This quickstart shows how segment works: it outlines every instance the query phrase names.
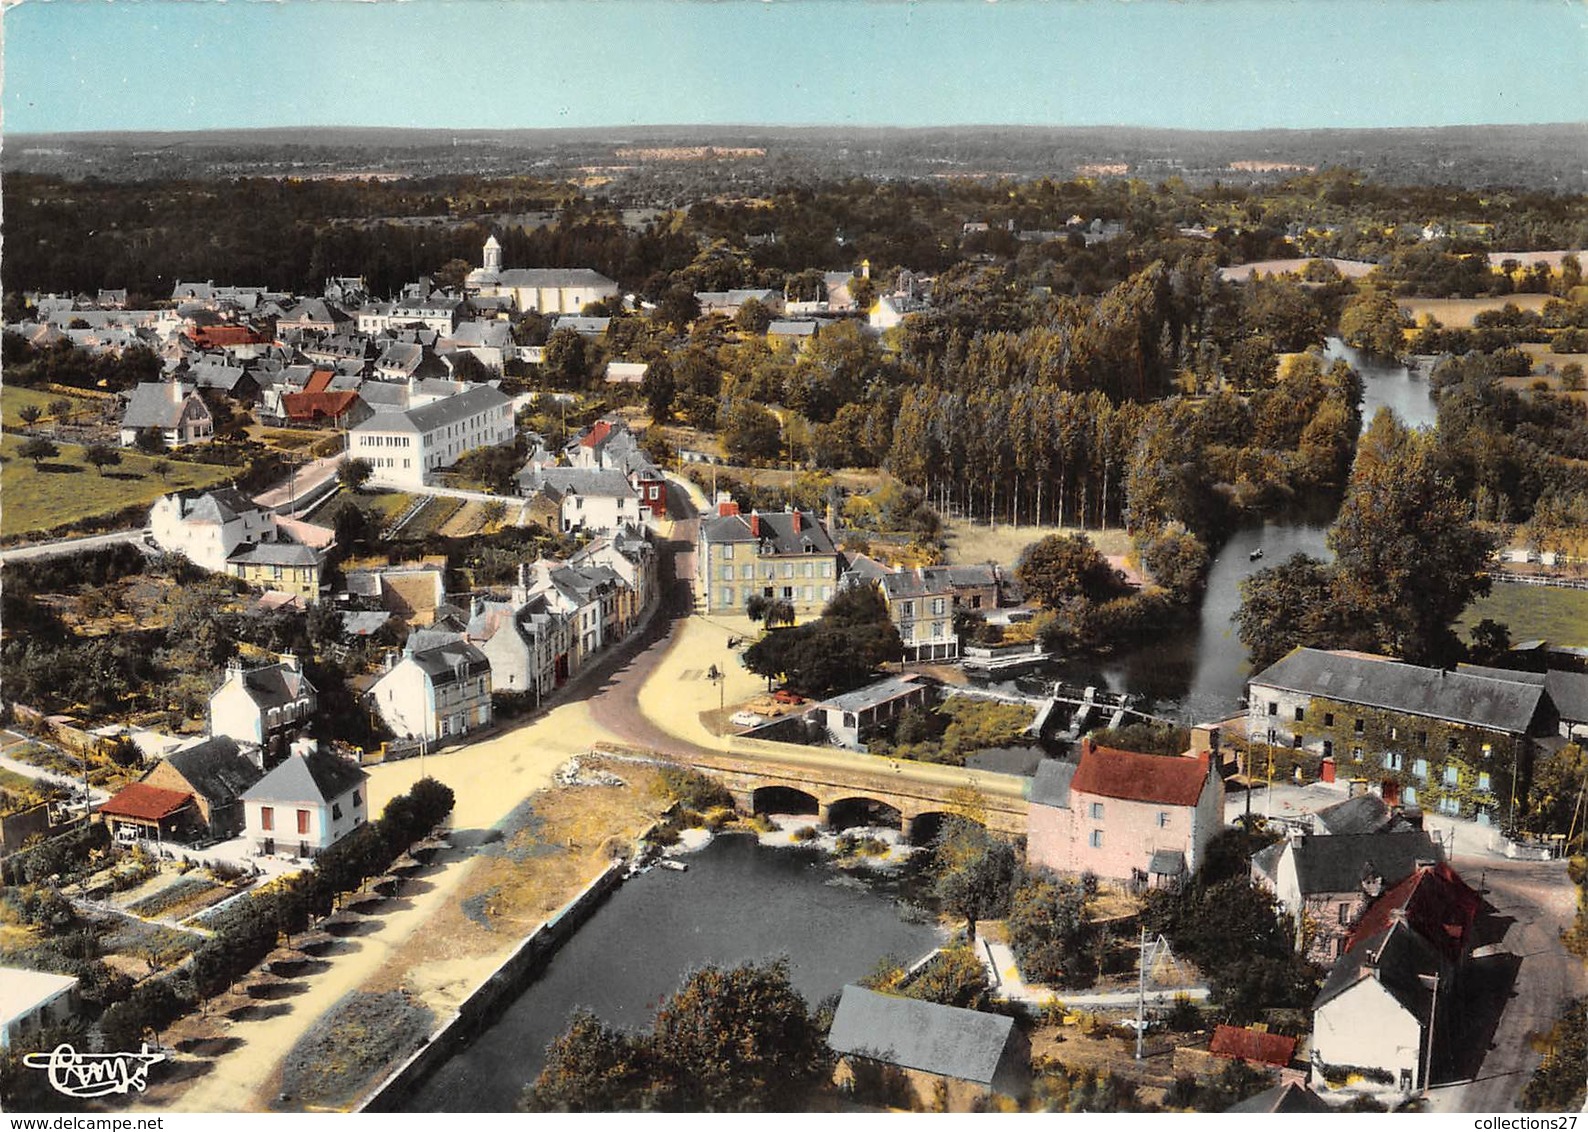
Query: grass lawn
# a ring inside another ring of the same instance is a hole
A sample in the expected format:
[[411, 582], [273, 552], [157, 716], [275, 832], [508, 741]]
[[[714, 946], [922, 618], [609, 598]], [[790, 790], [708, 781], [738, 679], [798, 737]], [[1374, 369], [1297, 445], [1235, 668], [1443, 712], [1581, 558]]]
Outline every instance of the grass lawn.
[[1513, 641], [1543, 638], [1554, 644], [1570, 646], [1588, 646], [1588, 591], [1509, 583], [1495, 582], [1489, 597], [1480, 599], [1469, 606], [1458, 623], [1457, 631], [1464, 636], [1469, 626], [1486, 617], [1507, 624]]
[[23, 439], [13, 436], [0, 437], [0, 497], [5, 503], [0, 515], [0, 536], [49, 531], [75, 521], [108, 514], [133, 506], [149, 507], [158, 497], [181, 488], [206, 487], [231, 479], [236, 470], [223, 466], [192, 464], [173, 459], [165, 482], [151, 471], [156, 458], [121, 448], [122, 463], [102, 476], [83, 460], [83, 446], [60, 443], [60, 455], [35, 467], [32, 462], [16, 455]]
[[35, 405], [41, 412], [40, 424], [46, 424], [51, 420], [49, 406], [52, 401], [67, 400], [73, 404], [72, 412], [79, 420], [98, 419], [104, 407], [108, 403], [105, 399], [74, 396], [42, 389], [25, 388], [7, 385], [0, 394], [0, 421], [7, 430], [23, 427], [24, 423], [19, 415], [24, 406]]
[[962, 519], [945, 520], [944, 529], [947, 562], [951, 564], [971, 564], [992, 561], [1011, 567], [1017, 563], [1021, 552], [1026, 546], [1048, 535], [1084, 534], [1101, 553], [1108, 556], [1127, 555], [1131, 549], [1129, 536], [1121, 528], [1103, 531], [1053, 526], [1018, 525], [1014, 526], [1002, 524], [992, 527]]

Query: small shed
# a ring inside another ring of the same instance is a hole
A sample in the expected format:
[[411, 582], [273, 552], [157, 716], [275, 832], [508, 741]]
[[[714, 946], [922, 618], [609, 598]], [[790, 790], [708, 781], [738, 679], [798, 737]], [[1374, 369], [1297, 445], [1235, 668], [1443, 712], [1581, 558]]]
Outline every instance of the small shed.
[[187, 826], [202, 825], [203, 821], [192, 794], [136, 782], [127, 786], [98, 808], [98, 812], [110, 828], [112, 835], [121, 838], [145, 837], [159, 840], [180, 834]]

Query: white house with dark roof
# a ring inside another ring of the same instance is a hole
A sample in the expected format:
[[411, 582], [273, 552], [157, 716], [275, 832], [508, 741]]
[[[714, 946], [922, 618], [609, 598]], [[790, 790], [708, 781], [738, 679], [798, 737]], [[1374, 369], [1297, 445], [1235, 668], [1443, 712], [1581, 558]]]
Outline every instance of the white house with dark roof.
[[869, 736], [908, 707], [924, 708], [930, 705], [934, 686], [923, 682], [917, 672], [890, 676], [861, 688], [832, 697], [817, 704], [816, 710], [822, 712], [829, 738], [837, 745], [862, 751]]
[[148, 524], [152, 540], [163, 551], [182, 554], [200, 568], [217, 573], [228, 573], [228, 559], [238, 548], [255, 544], [273, 536], [275, 523], [273, 514], [234, 488], [218, 488], [205, 492], [179, 492], [164, 496], [153, 505]]
[[410, 637], [410, 649], [382, 675], [370, 689], [369, 697], [381, 719], [395, 735], [435, 742], [461, 736], [490, 724], [492, 717], [491, 705], [492, 677], [490, 662], [480, 649], [464, 640], [460, 634], [445, 634], [441, 643], [415, 649]]
[[245, 835], [265, 855], [281, 853], [302, 858], [313, 857], [367, 821], [367, 774], [351, 761], [315, 749], [307, 754], [293, 754], [242, 794], [245, 818]]
[[510, 443], [516, 432], [511, 400], [490, 385], [476, 385], [450, 396], [404, 410], [381, 410], [349, 431], [349, 457], [367, 461], [372, 469], [371, 484], [411, 490], [425, 486], [432, 471], [452, 466], [463, 453], [476, 448]]
[[1029, 1090], [1030, 1046], [1012, 1017], [884, 994], [850, 984], [843, 989], [826, 1041], [840, 1061], [834, 1080], [863, 1104], [899, 1105], [901, 1101], [918, 1110], [978, 1111], [993, 1094], [1019, 1100]]
[[237, 659], [229, 664], [223, 681], [209, 699], [209, 728], [212, 735], [229, 737], [239, 743], [252, 744], [275, 752], [281, 750], [306, 727], [318, 706], [317, 690], [304, 673], [297, 657], [288, 653], [275, 663], [249, 668]]
[[553, 466], [537, 468], [533, 461], [518, 474], [520, 493], [526, 498], [542, 496], [557, 507], [561, 531], [607, 532], [642, 521], [640, 494], [623, 472], [616, 470]]
[[620, 293], [617, 283], [591, 269], [560, 268], [503, 269], [502, 250], [494, 235], [484, 245], [481, 267], [468, 274], [464, 284], [466, 293], [487, 298], [508, 298], [519, 313], [534, 310], [544, 314], [580, 314], [586, 305], [616, 297]]
[[141, 434], [152, 431], [158, 433], [167, 447], [177, 447], [208, 441], [213, 437], [213, 417], [193, 385], [177, 381], [139, 383], [134, 389], [123, 412], [120, 428], [120, 443], [124, 446], [134, 445]]
[[708, 612], [741, 613], [752, 596], [790, 602], [800, 614], [818, 613], [833, 596], [839, 573], [840, 556], [824, 524], [813, 512], [793, 510], [742, 515], [730, 499], [718, 501], [717, 514], [700, 522], [697, 561], [697, 596]]

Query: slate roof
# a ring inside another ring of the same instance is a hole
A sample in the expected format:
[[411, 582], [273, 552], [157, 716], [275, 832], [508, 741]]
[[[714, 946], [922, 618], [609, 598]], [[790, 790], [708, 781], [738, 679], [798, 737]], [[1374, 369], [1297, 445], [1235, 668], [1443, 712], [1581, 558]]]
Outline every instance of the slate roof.
[[262, 778], [263, 772], [243, 754], [235, 740], [225, 736], [215, 736], [191, 747], [170, 753], [164, 760], [173, 770], [177, 771], [196, 793], [211, 803], [224, 805], [232, 802]]
[[227, 563], [236, 565], [301, 566], [318, 565], [319, 557], [315, 550], [296, 541], [277, 540], [243, 545], [227, 557]]
[[770, 336], [799, 337], [810, 337], [816, 335], [817, 325], [815, 321], [795, 320], [772, 320], [768, 325], [766, 333]]
[[1071, 785], [1076, 769], [1076, 764], [1065, 760], [1049, 759], [1043, 761], [1037, 769], [1031, 785], [1030, 798], [1031, 803], [1069, 809]]
[[1562, 671], [1552, 670], [1545, 674], [1545, 688], [1555, 708], [1563, 720], [1570, 722], [1588, 722], [1588, 675]]
[[121, 420], [121, 426], [125, 428], [175, 428], [180, 421], [189, 396], [195, 392], [195, 386], [185, 383], [180, 384], [182, 398], [173, 401], [170, 394], [171, 383], [167, 382], [138, 383], [131, 395]]
[[244, 690], [252, 701], [262, 709], [279, 708], [316, 692], [315, 687], [301, 671], [284, 662], [242, 671], [241, 676]]
[[1157, 849], [1151, 855], [1147, 872], [1152, 875], [1174, 877], [1182, 876], [1188, 871], [1184, 854], [1177, 850]]
[[354, 611], [342, 613], [342, 630], [345, 635], [359, 637], [372, 635], [387, 624], [392, 618], [392, 614], [385, 611], [364, 612]]
[[918, 674], [907, 673], [902, 675], [891, 676], [861, 688], [821, 701], [819, 706], [829, 709], [850, 712], [858, 712], [873, 708], [921, 690], [928, 686], [920, 682]]
[[1223, 1111], [1231, 1113], [1320, 1113], [1334, 1111], [1316, 1093], [1305, 1085], [1288, 1081], [1240, 1102]]
[[616, 289], [616, 282], [591, 269], [577, 268], [530, 268], [526, 269], [506, 269], [490, 275], [481, 271], [480, 279], [491, 279], [503, 286], [519, 288], [558, 288], [587, 287]]
[[480, 413], [497, 410], [510, 404], [510, 400], [498, 390], [488, 385], [477, 385], [465, 391], [408, 411], [406, 415], [421, 432], [427, 432], [459, 422]]
[[329, 803], [364, 782], [368, 776], [353, 763], [327, 752], [315, 751], [305, 755], [293, 755], [271, 771], [242, 795], [243, 800], [277, 803]]
[[1206, 753], [1191, 757], [1166, 756], [1124, 751], [1088, 744], [1083, 749], [1070, 789], [1076, 793], [1149, 803], [1182, 806], [1195, 806], [1208, 778], [1210, 758]]
[[197, 496], [178, 492], [182, 521], [227, 523], [245, 514], [263, 512], [263, 508], [235, 488], [216, 488]]
[[1010, 1017], [882, 994], [849, 984], [843, 990], [828, 1037], [828, 1045], [839, 1054], [855, 1055], [947, 1077], [991, 1086], [1014, 1028]]
[[[787, 555], [807, 553], [836, 554], [836, 549], [828, 532], [812, 512], [785, 512], [752, 512], [752, 516], [740, 515], [719, 516], [705, 520], [701, 527], [701, 538], [708, 543], [761, 543], [769, 553]], [[751, 517], [759, 519], [760, 536], [751, 533]], [[799, 515], [800, 530], [794, 530], [795, 514]]]
[[1396, 885], [1413, 873], [1419, 861], [1439, 861], [1443, 854], [1425, 831], [1402, 833], [1388, 833], [1306, 836], [1285, 843], [1294, 857], [1299, 890], [1305, 895], [1354, 891], [1360, 888], [1365, 869], [1369, 869], [1389, 886]]
[[478, 648], [460, 639], [412, 652], [411, 658], [426, 674], [434, 686], [443, 686], [491, 672], [489, 661]]
[[1538, 711], [1545, 690], [1539, 686], [1452, 671], [1417, 666], [1355, 654], [1298, 648], [1250, 680], [1252, 689], [1268, 687], [1518, 734], [1526, 733]]
[[921, 570], [909, 570], [884, 575], [878, 581], [889, 600], [899, 600], [932, 597], [943, 597], [951, 594], [952, 589], [946, 577], [938, 579]]
[[1314, 1011], [1364, 980], [1376, 978], [1405, 1009], [1420, 1021], [1428, 1018], [1433, 988], [1423, 979], [1441, 973], [1441, 963], [1435, 950], [1404, 922], [1393, 922], [1384, 930], [1361, 939], [1338, 959], [1327, 975], [1314, 1002]]
[[1218, 1056], [1280, 1067], [1288, 1065], [1294, 1056], [1297, 1038], [1224, 1024], [1219, 1024], [1209, 1044], [1209, 1052]]
[[152, 786], [139, 781], [125, 787], [110, 799], [97, 808], [99, 813], [106, 815], [158, 822], [179, 811], [192, 802], [193, 794]]
[[637, 498], [636, 491], [622, 472], [614, 469], [599, 469], [564, 467], [546, 467], [537, 471], [531, 463], [519, 473], [520, 482], [526, 493], [543, 490], [558, 498], [567, 495], [616, 498], [620, 499]]
[[1388, 826], [1394, 819], [1389, 806], [1377, 794], [1365, 793], [1316, 811], [1314, 815], [1315, 832], [1332, 835], [1376, 833]]
[[843, 557], [842, 573], [866, 580], [880, 579], [895, 573], [891, 568], [862, 553], [854, 553], [844, 552]]

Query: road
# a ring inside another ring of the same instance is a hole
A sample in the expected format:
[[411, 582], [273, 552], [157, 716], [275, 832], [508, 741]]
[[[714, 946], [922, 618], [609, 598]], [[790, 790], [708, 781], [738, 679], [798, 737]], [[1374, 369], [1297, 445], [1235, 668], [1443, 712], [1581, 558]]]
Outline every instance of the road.
[[79, 538], [66, 539], [13, 548], [0, 552], [0, 563], [42, 559], [104, 548], [124, 543], [136, 543], [141, 539], [142, 529], [132, 529]]
[[[26, 777], [62, 787], [75, 795], [83, 789], [82, 777], [75, 777], [46, 769], [0, 753], [0, 767]], [[42, 742], [9, 730], [0, 732], [0, 751], [29, 742]], [[90, 787], [88, 793], [93, 804], [99, 804], [108, 800], [111, 795], [96, 787]]]
[[1484, 922], [1479, 921], [1479, 942], [1495, 952], [1470, 961], [1463, 995], [1471, 1017], [1470, 1028], [1458, 1041], [1480, 1065], [1455, 1065], [1451, 1070], [1467, 1083], [1435, 1089], [1430, 1098], [1432, 1111], [1469, 1113], [1520, 1112], [1520, 1095], [1541, 1059], [1529, 1039], [1550, 1030], [1566, 1001], [1588, 991], [1584, 964], [1564, 950], [1559, 934], [1575, 917], [1576, 890], [1561, 862], [1520, 862], [1484, 857], [1456, 858], [1453, 864], [1469, 883], [1487, 885], [1487, 901], [1493, 911], [1487, 922], [1498, 939], [1483, 940]]

